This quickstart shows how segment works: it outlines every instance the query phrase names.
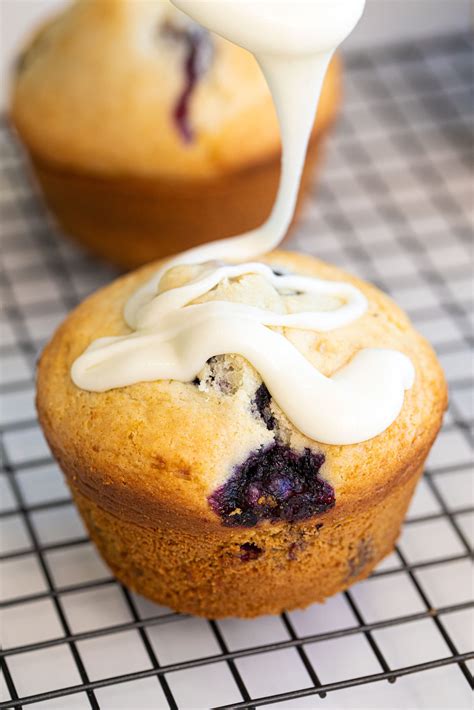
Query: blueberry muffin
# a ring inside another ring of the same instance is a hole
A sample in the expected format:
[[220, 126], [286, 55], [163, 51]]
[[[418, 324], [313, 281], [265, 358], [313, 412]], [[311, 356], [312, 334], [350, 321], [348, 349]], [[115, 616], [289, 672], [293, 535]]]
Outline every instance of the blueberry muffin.
[[[303, 606], [326, 598], [367, 576], [380, 559], [392, 550], [427, 455], [440, 426], [446, 403], [446, 385], [435, 354], [398, 307], [376, 288], [311, 257], [276, 250], [262, 259], [274, 269], [356, 284], [368, 300], [367, 312], [355, 321], [331, 331], [316, 333], [286, 328], [284, 334], [319, 371], [329, 377], [365, 347], [392, 348], [408, 355], [416, 370], [414, 385], [406, 391], [401, 413], [384, 433], [362, 443], [336, 446], [317, 442], [300, 433], [276, 404], [256, 370], [241, 355], [212, 356], [193, 382], [165, 381], [143, 382], [99, 393], [78, 389], [71, 379], [71, 364], [96, 337], [129, 333], [123, 317], [124, 302], [158, 267], [152, 264], [122, 278], [90, 297], [67, 318], [47, 347], [39, 363], [37, 405], [45, 435], [65, 475], [83, 519], [102, 556], [119, 579], [138, 592], [173, 609], [211, 617], [234, 615], [249, 617]], [[245, 303], [281, 312], [281, 295], [258, 273], [224, 281], [202, 298]], [[180, 266], [166, 272], [163, 290], [179, 285], [192, 278], [192, 267]]]
[[[268, 88], [253, 55], [202, 29], [164, 0], [78, 0], [38, 31], [18, 60], [11, 96], [11, 119], [31, 158], [31, 163], [46, 200], [64, 230], [96, 254], [124, 267], [132, 267], [210, 240], [243, 232], [261, 224], [270, 212], [278, 185], [280, 141], [276, 116]], [[321, 139], [336, 115], [340, 94], [340, 67], [337, 57], [329, 68], [308, 153], [301, 193], [308, 187], [313, 165], [321, 150]]]

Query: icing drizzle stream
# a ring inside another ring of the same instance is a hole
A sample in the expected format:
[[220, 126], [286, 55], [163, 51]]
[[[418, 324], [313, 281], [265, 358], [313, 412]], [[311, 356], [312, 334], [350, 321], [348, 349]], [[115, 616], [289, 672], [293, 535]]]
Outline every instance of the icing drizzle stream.
[[[211, 356], [237, 353], [247, 359], [261, 375], [273, 398], [300, 432], [320, 442], [331, 444], [351, 444], [369, 439], [385, 430], [401, 412], [405, 390], [413, 386], [414, 370], [411, 361], [401, 352], [375, 348], [361, 350], [329, 379], [319, 372], [277, 328], [293, 328], [322, 332], [345, 326], [360, 317], [367, 308], [366, 299], [353, 285], [295, 275], [277, 275], [267, 265], [253, 261], [257, 256], [274, 248], [283, 238], [292, 216], [307, 145], [326, 68], [333, 50], [355, 25], [362, 11], [364, 0], [175, 0], [175, 4], [204, 26], [255, 52], [271, 90], [282, 130], [282, 173], [277, 199], [269, 219], [261, 227], [246, 234], [197, 247], [175, 257], [128, 300], [123, 314], [132, 332], [124, 336], [96, 339], [74, 363], [70, 375], [77, 386], [95, 392], [145, 381], [172, 379], [191, 382]], [[195, 302], [223, 282], [236, 280], [253, 274], [264, 278], [284, 300], [289, 291], [313, 298], [311, 310], [279, 313], [247, 304], [216, 300]], [[176, 265], [193, 264], [192, 275], [184, 285], [167, 289], [162, 276]], [[329, 299], [333, 305], [330, 310], [320, 305]]]

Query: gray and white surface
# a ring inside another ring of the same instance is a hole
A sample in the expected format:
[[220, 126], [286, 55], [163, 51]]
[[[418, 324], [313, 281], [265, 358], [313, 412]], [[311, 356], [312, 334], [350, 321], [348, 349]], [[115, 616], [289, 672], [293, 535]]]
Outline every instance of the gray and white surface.
[[0, 165], [2, 225], [1, 295], [5, 306], [0, 353], [0, 420], [5, 469], [0, 478], [0, 563], [3, 637], [1, 707], [19, 706], [19, 698], [28, 698], [32, 708], [71, 710], [77, 708], [132, 709], [233, 707], [299, 708], [470, 708], [473, 665], [473, 597], [471, 553], [473, 533], [472, 436], [473, 415], [472, 324], [472, 45], [468, 35], [455, 35], [443, 40], [350, 55], [347, 62], [345, 104], [337, 128], [328, 141], [324, 170], [290, 247], [309, 252], [347, 268], [387, 289], [435, 345], [450, 383], [450, 406], [442, 432], [432, 452], [396, 551], [379, 566], [372, 577], [326, 603], [302, 611], [250, 621], [228, 620], [216, 623], [180, 616], [129, 593], [113, 579], [88, 540], [57, 467], [49, 453], [35, 419], [33, 377], [37, 352], [69, 309], [86, 294], [114, 276], [112, 270], [93, 261], [58, 235], [29, 183], [21, 154], [4, 122], [1, 126]]

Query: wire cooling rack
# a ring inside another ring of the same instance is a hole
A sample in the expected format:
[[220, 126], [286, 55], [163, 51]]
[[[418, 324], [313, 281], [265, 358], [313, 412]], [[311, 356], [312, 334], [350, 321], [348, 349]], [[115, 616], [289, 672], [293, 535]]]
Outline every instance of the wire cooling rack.
[[473, 298], [469, 246], [472, 230], [472, 47], [467, 36], [458, 36], [411, 46], [349, 56], [347, 61], [345, 110], [328, 144], [323, 174], [291, 245], [353, 270], [391, 293], [435, 345], [450, 383], [450, 408], [396, 549], [368, 579], [321, 606], [255, 620], [208, 621], [179, 615], [135, 596], [114, 580], [91, 546], [57, 468], [48, 451], [35, 419], [33, 376], [36, 356], [55, 326], [82, 297], [115, 275], [58, 236], [26, 177], [22, 156], [4, 122], [1, 127], [1, 164], [3, 225], [1, 290], [5, 306], [1, 350], [1, 428], [6, 473], [1, 476], [1, 554], [3, 650], [0, 657], [3, 682], [0, 707], [83, 708], [248, 708], [256, 706], [294, 708], [469, 708], [473, 683], [471, 549], [474, 506], [471, 478], [472, 390], [470, 306]]

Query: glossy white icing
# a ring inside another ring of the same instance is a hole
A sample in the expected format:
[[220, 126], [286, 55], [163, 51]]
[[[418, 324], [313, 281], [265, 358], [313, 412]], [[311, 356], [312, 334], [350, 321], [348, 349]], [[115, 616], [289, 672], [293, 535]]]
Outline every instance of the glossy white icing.
[[[325, 72], [334, 49], [354, 27], [361, 14], [365, 0], [174, 0], [174, 4], [201, 24], [254, 52], [268, 81], [277, 110], [282, 136], [282, 174], [275, 206], [266, 224], [246, 234], [206, 244], [178, 255], [129, 299], [123, 315], [133, 332], [125, 336], [98, 339], [74, 362], [71, 373], [76, 386], [95, 392], [140, 382], [167, 379], [191, 381], [213, 355], [238, 354], [250, 361], [262, 377], [274, 399], [296, 427], [315, 440], [330, 444], [351, 444], [369, 439], [385, 430], [401, 412], [405, 390], [413, 385], [414, 371], [411, 361], [400, 352], [383, 349], [363, 349], [329, 379], [319, 372], [277, 328], [285, 327], [325, 332], [351, 323], [365, 312], [367, 304], [364, 296], [350, 284], [316, 279], [298, 275], [275, 275], [269, 267], [252, 260], [280, 244], [293, 215], [303, 163]], [[215, 300], [202, 303], [194, 302], [223, 281], [238, 279], [251, 273], [263, 276], [283, 297], [289, 290], [322, 299], [330, 297], [336, 305], [329, 310], [319, 308], [289, 313], [278, 313], [242, 303]], [[194, 278], [181, 286], [165, 290], [161, 288], [163, 274], [177, 264], [202, 264]]]

